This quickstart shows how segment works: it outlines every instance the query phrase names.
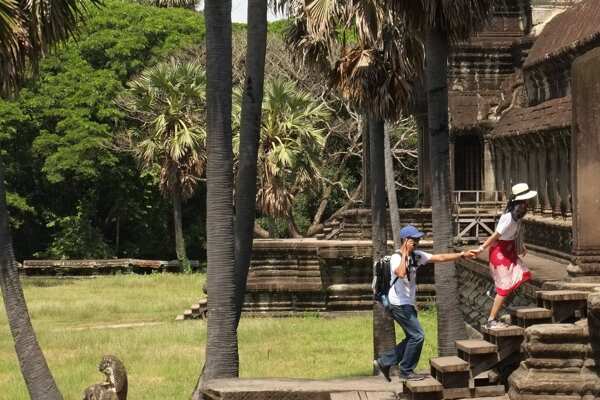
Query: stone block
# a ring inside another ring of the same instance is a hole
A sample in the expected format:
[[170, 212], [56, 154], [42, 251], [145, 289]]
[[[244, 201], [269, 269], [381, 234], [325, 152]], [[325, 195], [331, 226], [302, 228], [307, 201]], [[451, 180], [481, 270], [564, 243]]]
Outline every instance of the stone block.
[[537, 294], [540, 299], [554, 302], [557, 301], [566, 301], [587, 300], [588, 292], [571, 290], [554, 290], [550, 291], [538, 291]]
[[432, 378], [427, 378], [420, 381], [407, 381], [404, 386], [406, 394], [408, 400], [443, 400], [443, 387], [440, 382]]
[[573, 115], [571, 138], [572, 199], [573, 207], [573, 260], [567, 271], [572, 276], [600, 276], [600, 225], [596, 218], [600, 213], [600, 185], [598, 185], [598, 171], [600, 167], [600, 115], [598, 103], [600, 96], [600, 76], [598, 72], [600, 65], [600, 48], [596, 47], [576, 59], [571, 68]]
[[468, 354], [484, 354], [495, 353], [497, 350], [497, 346], [489, 342], [482, 340], [460, 340], [456, 342], [456, 348]]
[[432, 358], [430, 361], [432, 377], [439, 381], [445, 389], [454, 388], [468, 388], [470, 375], [469, 368], [469, 364], [461, 358], [454, 356], [447, 357], [442, 357]]

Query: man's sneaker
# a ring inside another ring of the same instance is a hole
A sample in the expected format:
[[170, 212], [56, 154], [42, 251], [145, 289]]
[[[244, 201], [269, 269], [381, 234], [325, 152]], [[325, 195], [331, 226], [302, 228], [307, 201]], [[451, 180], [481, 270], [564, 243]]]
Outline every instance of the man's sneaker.
[[388, 382], [391, 382], [390, 371], [391, 366], [381, 366], [377, 360], [375, 360], [374, 359], [373, 364], [376, 370], [380, 372]]
[[417, 381], [424, 380], [428, 375], [423, 374], [411, 373], [407, 375], [402, 373], [400, 375], [400, 380], [403, 381]]
[[496, 319], [491, 319], [493, 320], [488, 320], [484, 326], [488, 329], [499, 328], [507, 327], [508, 325], [505, 323], [501, 321]]

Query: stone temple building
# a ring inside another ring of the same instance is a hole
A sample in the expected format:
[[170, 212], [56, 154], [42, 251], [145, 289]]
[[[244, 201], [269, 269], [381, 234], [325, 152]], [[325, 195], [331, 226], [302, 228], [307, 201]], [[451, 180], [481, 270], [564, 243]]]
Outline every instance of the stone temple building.
[[[588, 222], [600, 216], [597, 202], [600, 198], [593, 170], [600, 166], [594, 104], [583, 100], [594, 82], [585, 82], [576, 94], [577, 77], [573, 65], [582, 56], [600, 45], [600, 5], [598, 1], [507, 0], [502, 2], [489, 26], [466, 44], [457, 46], [450, 61], [449, 78], [449, 99], [451, 134], [451, 167], [455, 191], [479, 191], [508, 193], [512, 185], [518, 182], [526, 182], [539, 193], [533, 216], [527, 219], [526, 239], [531, 249], [555, 259], [573, 262], [568, 271], [572, 277], [600, 274], [597, 264], [600, 247], [600, 230]], [[428, 163], [426, 143], [422, 141], [421, 162]], [[425, 175], [421, 185], [422, 192], [430, 189]], [[426, 200], [430, 197], [425, 193], [421, 196]]]

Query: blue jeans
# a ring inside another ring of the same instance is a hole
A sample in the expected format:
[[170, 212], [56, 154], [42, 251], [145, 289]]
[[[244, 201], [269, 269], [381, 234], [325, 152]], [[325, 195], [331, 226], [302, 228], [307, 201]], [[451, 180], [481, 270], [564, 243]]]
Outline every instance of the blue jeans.
[[419, 360], [424, 341], [424, 332], [418, 320], [416, 308], [411, 305], [390, 305], [390, 309], [393, 318], [402, 328], [405, 334], [405, 339], [393, 349], [382, 354], [377, 361], [383, 367], [393, 366], [399, 364], [401, 375], [408, 375], [413, 372]]

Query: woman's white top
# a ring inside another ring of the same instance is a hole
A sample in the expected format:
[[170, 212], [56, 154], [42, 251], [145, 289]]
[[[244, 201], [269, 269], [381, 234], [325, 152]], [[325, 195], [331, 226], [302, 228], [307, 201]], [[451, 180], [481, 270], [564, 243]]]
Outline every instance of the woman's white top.
[[502, 215], [496, 227], [496, 232], [501, 235], [499, 239], [505, 241], [512, 240], [516, 240], [519, 229], [519, 223], [513, 220], [512, 216], [510, 212], [509, 212]]

